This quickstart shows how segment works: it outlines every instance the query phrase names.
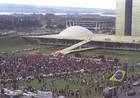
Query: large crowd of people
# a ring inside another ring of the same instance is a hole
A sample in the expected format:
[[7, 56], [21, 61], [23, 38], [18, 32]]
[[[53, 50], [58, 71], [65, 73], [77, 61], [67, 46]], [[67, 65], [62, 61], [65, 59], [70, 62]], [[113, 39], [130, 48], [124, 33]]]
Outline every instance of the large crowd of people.
[[44, 74], [48, 74], [52, 73], [52, 74], [64, 72], [72, 72], [77, 71], [82, 69], [89, 70], [95, 70], [95, 68], [100, 66], [104, 67], [107, 63], [111, 63], [109, 65], [113, 64], [115, 62], [108, 61], [108, 62], [101, 60], [103, 61], [98, 61], [101, 59], [89, 58], [91, 59], [85, 58], [81, 58], [70, 56], [65, 56], [61, 55], [55, 56], [48, 56], [38, 55], [34, 55], [26, 56], [28, 55], [20, 56], [11, 55], [7, 54], [9, 55], [0, 55], [0, 74], [1, 74], [0, 78], [11, 78], [21, 76], [27, 76], [33, 74], [33, 75], [42, 73]]
[[65, 75], [72, 74], [83, 72], [88, 72], [92, 73], [94, 72], [103, 71], [104, 69], [104, 73], [108, 73], [109, 74], [113, 72], [111, 71], [119, 65], [119, 62], [116, 60], [107, 59], [103, 57], [94, 57], [90, 58], [84, 57], [74, 57], [76, 56], [58, 54], [54, 56], [54, 55], [45, 56], [41, 55], [19, 55], [5, 54], [1, 54], [0, 57], [0, 79], [3, 80], [16, 80], [21, 79], [25, 80], [31, 76], [36, 79], [39, 79], [44, 78], [48, 76], [57, 76], [67, 74]]
[[[23, 80], [32, 79], [36, 79], [39, 81], [41, 81], [48, 77], [53, 77], [66, 76], [63, 80], [69, 84], [75, 84], [84, 85], [87, 89], [85, 92], [88, 96], [93, 89], [98, 92], [101, 92], [105, 87], [104, 83], [101, 81], [106, 81], [108, 78], [110, 76], [118, 69], [121, 67], [121, 64], [119, 60], [118, 59], [106, 58], [104, 56], [94, 57], [82, 57], [79, 55], [78, 57], [71, 55], [62, 55], [62, 54], [43, 56], [45, 55], [20, 55], [4, 54], [0, 54], [0, 81], [4, 88], [5, 86], [6, 88], [6, 82], [11, 81], [14, 83], [12, 86], [14, 89], [18, 89], [17, 85], [14, 85], [17, 81], [21, 79]], [[81, 80], [76, 80], [70, 77], [72, 73], [73, 74], [77, 74], [79, 73], [99, 74], [100, 74], [99, 81], [93, 81], [92, 78], [89, 80], [84, 79], [79, 76], [76, 76], [81, 78]], [[57, 88], [54, 88], [53, 90], [56, 94], [61, 93], [65, 93], [65, 95], [70, 96], [74, 94], [75, 96], [79, 96], [80, 91], [79, 88], [74, 90], [69, 89], [69, 85], [65, 85], [65, 89], [63, 89], [58, 91]], [[54, 83], [52, 80], [52, 88], [54, 84]], [[133, 78], [132, 76], [130, 79], [130, 81], [132, 77]]]
[[[70, 73], [74, 72], [79, 71], [82, 69], [85, 71], [89, 71], [92, 72], [100, 70], [104, 70], [109, 71], [111, 72], [113, 67], [117, 66], [120, 63], [114, 60], [108, 60], [102, 57], [103, 58], [89, 58], [79, 57], [69, 56], [59, 55], [55, 56], [49, 55], [50, 56], [36, 55], [30, 55], [18, 56], [7, 54], [2, 55], [4, 54], [0, 55], [0, 78], [3, 79], [11, 79], [15, 78], [20, 77], [24, 78], [28, 76], [32, 76], [36, 77], [42, 75], [42, 74], [46, 75], [51, 74], [66, 73]], [[110, 70], [105, 70], [108, 69]]]

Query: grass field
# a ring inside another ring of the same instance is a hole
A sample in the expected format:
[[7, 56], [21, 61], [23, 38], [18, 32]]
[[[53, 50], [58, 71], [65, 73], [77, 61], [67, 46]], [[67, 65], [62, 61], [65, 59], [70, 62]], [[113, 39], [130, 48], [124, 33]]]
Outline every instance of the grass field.
[[[74, 90], [78, 89], [79, 91], [80, 89], [80, 96], [81, 94], [82, 98], [94, 98], [98, 97], [97, 98], [102, 96], [102, 90], [100, 91], [96, 91], [95, 88], [98, 87], [97, 84], [98, 82], [102, 88], [103, 86], [103, 89], [107, 87], [108, 87], [109, 77], [111, 76], [110, 74], [106, 74], [105, 76], [105, 80], [102, 80], [102, 77], [104, 73], [100, 72], [101, 73], [91, 74], [83, 74], [73, 75], [65, 78], [61, 77], [53, 78], [48, 78], [41, 82], [40, 82], [37, 80], [33, 80], [27, 84], [37, 89], [39, 89], [43, 87], [46, 87], [48, 89], [53, 90], [57, 89], [58, 91], [63, 89], [64, 91], [66, 87], [69, 86], [69, 89]], [[83, 79], [89, 82], [94, 86], [89, 87], [91, 86], [89, 85], [85, 85], [78, 83], [67, 82], [66, 79], [70, 79], [76, 81], [82, 81]], [[139, 68], [135, 68], [135, 70], [133, 73], [130, 69], [128, 72], [129, 72], [128, 75], [136, 74], [140, 73], [140, 69]], [[91, 92], [88, 97], [87, 96], [86, 94], [89, 89], [89, 92]], [[116, 72], [112, 72], [113, 75]]]
[[[53, 52], [62, 48], [63, 47], [56, 47], [58, 48], [51, 47], [44, 45], [40, 45], [28, 43], [26, 41], [19, 37], [8, 37], [4, 38], [0, 38], [0, 52], [9, 52], [9, 53], [16, 50], [21, 50], [25, 48], [38, 48], [40, 49], [39, 53], [45, 54], [49, 54]], [[105, 55], [105, 57], [118, 58], [123, 61], [135, 62], [139, 62], [140, 60], [140, 52], [132, 51], [125, 51], [113, 50], [99, 49], [97, 50], [93, 50], [82, 52], [79, 53], [83, 56], [94, 56]], [[57, 88], [59, 90], [64, 89], [66, 85], [69, 85], [70, 89], [81, 89], [82, 94], [81, 92], [83, 98], [87, 98], [85, 93], [86, 93], [87, 86], [82, 85], [78, 84], [68, 83], [63, 79], [65, 78], [57, 78], [55, 81], [51, 78], [49, 78], [43, 82], [40, 83], [36, 80], [34, 80], [29, 83], [28, 84], [37, 89], [45, 86], [45, 87], [49, 89], [53, 89]], [[101, 82], [101, 79], [102, 73], [98, 74], [93, 74], [91, 75], [87, 74], [83, 76], [82, 77], [88, 81], [92, 80], [93, 82], [97, 81]], [[94, 91], [92, 87], [92, 93], [89, 98], [95, 98], [92, 96], [101, 96], [101, 93], [97, 92]], [[80, 78], [76, 76], [72, 76], [71, 79], [76, 80], [81, 80]], [[106, 77], [106, 81], [102, 81], [102, 83], [105, 88], [108, 79]], [[140, 70], [138, 69], [136, 69], [136, 73], [140, 72]], [[52, 85], [52, 80], [55, 83], [53, 84]], [[131, 72], [130, 74], [136, 74]]]
[[6, 52], [11, 53], [13, 51], [20, 50], [28, 48], [39, 48], [40, 49], [40, 53], [47, 54], [49, 54], [57, 50], [58, 50], [58, 48], [50, 47], [46, 46], [46, 45], [32, 44], [27, 42], [23, 39], [20, 37], [16, 37], [18, 36], [14, 37], [7, 37], [1, 38], [0, 36], [0, 52]]
[[[74, 90], [78, 90], [76, 89], [80, 90], [80, 94], [82, 97], [83, 98], [87, 98], [86, 93], [89, 86], [80, 84], [81, 83], [77, 83], [67, 82], [66, 79], [67, 79], [82, 81], [82, 79], [85, 79], [87, 81], [91, 81], [95, 82], [96, 81], [100, 81], [100, 78], [98, 76], [100, 75], [95, 74], [97, 75], [90, 74], [86, 74], [82, 75], [75, 75], [65, 78], [55, 78], [55, 81], [54, 78], [49, 78], [44, 81], [40, 83], [39, 84], [38, 80], [34, 80], [27, 84], [30, 85], [35, 88], [38, 89], [43, 88], [41, 87], [46, 87], [48, 89], [53, 90], [57, 89], [58, 91], [63, 89], [64, 91], [66, 87], [69, 86], [69, 89]], [[90, 93], [88, 97], [91, 98], [94, 96], [94, 97], [97, 96], [99, 97], [100, 95], [101, 97], [102, 91], [100, 92], [95, 91], [95, 89], [93, 86], [91, 89], [90, 87], [91, 95]], [[103, 85], [101, 86], [105, 87], [105, 83], [107, 82], [103, 81], [102, 80]]]
[[[0, 36], [0, 51], [7, 52], [11, 52], [17, 50], [21, 50], [25, 48], [38, 48], [40, 49], [39, 53], [45, 54], [49, 54], [53, 52], [63, 48], [64, 47], [50, 47], [45, 45], [41, 45], [28, 43], [26, 41], [19, 37], [7, 37], [1, 38]], [[132, 51], [128, 51], [112, 50], [103, 49], [99, 49], [97, 50], [93, 50], [82, 52], [80, 52], [81, 55], [86, 56], [94, 56], [105, 55], [107, 57], [119, 58], [120, 59], [123, 61], [138, 62], [140, 61], [140, 52]]]
[[106, 57], [117, 58], [123, 61], [134, 62], [139, 62], [140, 60], [140, 52], [134, 51], [128, 51], [114, 50], [100, 49], [96, 50], [92, 50], [80, 53], [82, 54], [80, 55], [87, 56], [94, 56], [92, 55], [96, 56], [101, 55], [105, 55]]

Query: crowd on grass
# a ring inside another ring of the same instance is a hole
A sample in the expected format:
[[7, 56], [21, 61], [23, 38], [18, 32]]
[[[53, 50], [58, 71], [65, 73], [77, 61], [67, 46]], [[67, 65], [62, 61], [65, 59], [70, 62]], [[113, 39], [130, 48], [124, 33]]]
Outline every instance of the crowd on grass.
[[[100, 70], [104, 70], [112, 72], [112, 69], [118, 65], [119, 64], [117, 60], [116, 61], [112, 60], [108, 60], [103, 57], [102, 58], [89, 58], [69, 56], [65, 56], [60, 54], [60, 55], [53, 56], [51, 55], [47, 56], [39, 55], [30, 55], [18, 56], [12, 55], [6, 54], [8, 55], [3, 54], [5, 55], [0, 55], [0, 78], [12, 79], [16, 77], [20, 77], [24, 78], [28, 76], [33, 76], [35, 77], [47, 74], [55, 74], [59, 73], [66, 72], [66, 73], [80, 71], [82, 68], [85, 72], [86, 71], [92, 72]], [[109, 70], [106, 70], [107, 69]]]
[[[106, 58], [104, 56], [94, 57], [84, 57], [78, 56], [78, 57], [71, 55], [65, 55], [59, 54], [46, 56], [42, 55], [20, 55], [4, 54], [0, 54], [0, 81], [4, 88], [8, 82], [8, 80], [12, 83], [13, 83], [12, 87], [15, 89], [18, 89], [18, 85], [17, 87], [16, 83], [21, 80], [36, 79], [40, 82], [41, 82], [48, 77], [61, 77], [63, 76], [64, 81], [69, 84], [77, 84], [82, 85], [84, 86], [86, 90], [85, 92], [87, 96], [93, 91], [100, 92], [104, 89], [106, 84], [103, 83], [118, 69], [122, 66], [118, 59]], [[79, 88], [72, 90], [69, 87], [69, 85], [65, 85], [65, 89], [57, 90], [59, 89], [55, 88], [52, 90], [57, 94], [63, 94], [67, 96], [71, 96], [75, 95], [76, 96], [80, 96], [80, 92], [81, 92]], [[82, 73], [97, 74], [97, 77], [99, 74], [98, 81], [93, 81], [95, 80], [94, 77], [88, 80], [84, 79], [84, 78], [79, 76], [76, 76], [80, 78], [80, 80], [76, 80], [72, 78], [71, 79], [71, 74], [79, 74], [77, 73]], [[55, 81], [56, 80], [54, 80], [51, 85], [53, 86]], [[31, 87], [27, 87], [30, 88], [31, 91]], [[44, 86], [45, 87], [44, 85], [42, 88], [42, 90]]]

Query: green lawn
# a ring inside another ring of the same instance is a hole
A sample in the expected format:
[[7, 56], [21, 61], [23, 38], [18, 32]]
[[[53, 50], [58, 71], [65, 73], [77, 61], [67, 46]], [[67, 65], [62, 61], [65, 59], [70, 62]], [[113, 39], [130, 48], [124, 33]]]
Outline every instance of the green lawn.
[[0, 52], [8, 52], [9, 53], [16, 50], [21, 50], [27, 48], [39, 48], [40, 49], [40, 53], [47, 54], [49, 54], [61, 48], [50, 47], [45, 45], [33, 44], [27, 42], [23, 39], [20, 37], [16, 36], [14, 37], [7, 37], [1, 38], [0, 36]]
[[[60, 90], [64, 89], [63, 90], [68, 86], [69, 86], [69, 89], [74, 90], [79, 89], [80, 91], [80, 93], [82, 97], [83, 98], [87, 97], [86, 94], [88, 88], [89, 90], [88, 86], [80, 84], [81, 83], [74, 83], [66, 82], [64, 78], [55, 78], [55, 81], [54, 78], [48, 78], [43, 82], [39, 83], [38, 80], [33, 80], [29, 83], [27, 84], [37, 89], [40, 89], [42, 87], [47, 87], [45, 88], [53, 90], [55, 89]], [[77, 80], [82, 81], [82, 79], [86, 79], [84, 80], [89, 81], [95, 82], [96, 81], [100, 81], [100, 77], [99, 79], [98, 75], [88, 74], [84, 74], [86, 75], [81, 75], [81, 76], [82, 78], [79, 77], [80, 75], [74, 75], [66, 78], [68, 79]], [[101, 92], [97, 92], [93, 89], [95, 89], [93, 86], [91, 89], [90, 87], [91, 94], [88, 96], [91, 98], [93, 98], [94, 95], [94, 97], [97, 96], [99, 97], [100, 95], [101, 97], [102, 91]], [[105, 88], [105, 81], [101, 81], [104, 82], [103, 85]]]
[[[62, 77], [50, 78], [46, 78], [44, 81], [40, 82], [37, 80], [33, 80], [28, 83], [26, 83], [34, 88], [39, 89], [43, 87], [47, 87], [45, 88], [52, 90], [58, 89], [56, 90], [60, 90], [64, 89], [63, 90], [68, 86], [69, 86], [69, 89], [74, 90], [79, 89], [80, 91], [80, 95], [81, 93], [82, 98], [87, 98], [86, 91], [87, 93], [87, 90], [90, 90], [91, 92], [88, 97], [88, 98], [101, 97], [102, 95], [102, 90], [100, 91], [95, 91], [95, 88], [97, 84], [96, 85], [97, 81], [101, 86], [102, 84], [103, 89], [107, 87], [108, 85], [109, 76], [111, 76], [116, 72], [114, 71], [113, 70], [111, 74], [106, 74], [105, 76], [105, 80], [103, 80], [101, 79], [103, 74], [104, 74], [103, 72], [92, 74], [84, 74], [72, 75], [68, 77], [64, 78]], [[78, 79], [78, 81], [82, 81], [83, 79], [87, 81], [89, 81], [90, 84], [93, 84], [93, 86], [89, 89], [89, 86], [78, 83], [74, 83], [65, 81], [65, 79], [69, 79], [77, 81]], [[132, 75], [132, 74], [134, 75], [140, 72], [140, 69], [136, 67], [134, 72], [132, 72], [129, 68], [128, 75]]]
[[84, 52], [79, 53], [84, 56], [94, 56], [105, 55], [106, 57], [117, 58], [122, 60], [123, 61], [136, 62], [140, 61], [140, 52], [132, 51], [128, 51], [114, 50], [100, 49], [96, 50], [92, 50]]
[[[41, 45], [28, 43], [23, 39], [21, 37], [17, 37], [17, 36], [15, 37], [7, 37], [1, 38], [0, 36], [0, 51], [7, 52], [11, 52], [17, 50], [21, 50], [25, 48], [38, 48], [40, 49], [40, 53], [45, 54], [49, 54], [53, 52], [64, 48], [65, 47], [50, 47], [45, 45]], [[112, 50], [103, 49], [99, 49], [97, 50], [92, 50], [84, 52], [80, 52], [81, 55], [86, 56], [94, 56], [105, 55], [107, 57], [119, 58], [120, 59], [123, 61], [137, 62], [140, 61], [140, 52], [132, 51], [128, 51]]]
[[[4, 38], [0, 38], [0, 53], [1, 51], [6, 52], [11, 52], [17, 50], [21, 50], [25, 48], [39, 48], [40, 50], [39, 54], [40, 53], [45, 54], [49, 54], [53, 52], [63, 48], [64, 47], [50, 47], [45, 45], [41, 45], [28, 43], [26, 41], [19, 37], [8, 37]], [[140, 61], [140, 52], [132, 51], [125, 51], [113, 50], [100, 49], [96, 50], [92, 50], [84, 52], [80, 52], [81, 55], [86, 56], [94, 56], [105, 55], [105, 57], [119, 58], [120, 60], [125, 61], [136, 62]], [[70, 89], [81, 89], [82, 95], [83, 98], [85, 98], [86, 86], [85, 86], [78, 84], [67, 83], [63, 78], [57, 78], [54, 84], [52, 86], [52, 83], [53, 79], [49, 78], [44, 82], [38, 83], [38, 81], [36, 80], [31, 81], [29, 84], [35, 88], [42, 88], [40, 87], [45, 86], [49, 89], [53, 89], [57, 88], [60, 89], [64, 89], [66, 85], [69, 85], [70, 87]], [[93, 75], [86, 74], [86, 75], [82, 77], [87, 80], [97, 81], [101, 82], [100, 76], [101, 78], [102, 73], [99, 74], [91, 74]], [[102, 94], [98, 92], [94, 92], [94, 90], [92, 90], [92, 93], [90, 98], [93, 98], [93, 96], [99, 96]], [[80, 78], [76, 76], [72, 76], [71, 78], [75, 80], [81, 80]], [[106, 86], [106, 84], [108, 80], [107, 76], [105, 81], [102, 81], [103, 86]], [[135, 72], [140, 72], [139, 68], [138, 70], [137, 68]], [[135, 74], [134, 72], [130, 72], [130, 74]]]

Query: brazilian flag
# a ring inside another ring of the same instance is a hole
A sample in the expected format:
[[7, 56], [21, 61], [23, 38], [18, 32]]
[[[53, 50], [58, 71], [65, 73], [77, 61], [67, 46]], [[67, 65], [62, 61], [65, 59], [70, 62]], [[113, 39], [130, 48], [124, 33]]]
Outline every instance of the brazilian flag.
[[116, 71], [116, 72], [109, 80], [118, 82], [122, 82], [123, 81], [126, 74], [126, 71], [122, 70], [120, 70]]

